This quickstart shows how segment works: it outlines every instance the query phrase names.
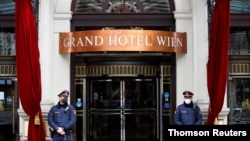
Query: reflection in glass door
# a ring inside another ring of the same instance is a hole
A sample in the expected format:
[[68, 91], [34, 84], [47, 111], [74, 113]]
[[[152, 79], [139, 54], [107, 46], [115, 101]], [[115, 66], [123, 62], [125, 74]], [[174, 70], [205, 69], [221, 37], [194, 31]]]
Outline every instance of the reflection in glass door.
[[249, 77], [231, 77], [229, 83], [229, 101], [230, 105], [229, 124], [250, 124], [250, 81]]
[[141, 141], [151, 141], [156, 139], [157, 128], [157, 104], [156, 83], [151, 79], [130, 79], [126, 80], [116, 79], [108, 79], [104, 80], [91, 80], [91, 90], [89, 95], [89, 99], [88, 140], [99, 141]]
[[0, 141], [15, 140], [15, 134], [19, 132], [18, 130], [19, 126], [18, 114], [17, 111], [19, 103], [18, 104], [17, 85], [17, 79], [15, 78], [2, 78], [4, 77], [0, 78]]

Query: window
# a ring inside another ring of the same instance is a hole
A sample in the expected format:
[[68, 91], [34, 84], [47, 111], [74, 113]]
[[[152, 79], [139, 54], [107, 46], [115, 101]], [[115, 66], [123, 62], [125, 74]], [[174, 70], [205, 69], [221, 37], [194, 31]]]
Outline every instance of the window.
[[231, 13], [250, 13], [250, 0], [231, 0], [230, 3], [231, 6], [230, 7]]
[[229, 124], [249, 124], [250, 122], [250, 83], [250, 79], [248, 78], [237, 78], [231, 77], [229, 84], [230, 88], [230, 106], [229, 104], [230, 109], [229, 120]]
[[135, 0], [90, 0], [76, 0], [76, 4], [75, 11], [77, 13], [169, 13], [171, 10], [171, 3], [170, 5], [171, 0], [147, 0], [145, 1]]
[[230, 40], [229, 55], [250, 55], [250, 28], [248, 29], [240, 28], [234, 29], [236, 28], [232, 28], [230, 34]]
[[14, 0], [1, 0], [0, 3], [0, 14], [13, 14], [15, 11], [15, 4]]
[[250, 124], [250, 95], [249, 91], [250, 87], [250, 58], [250, 0], [231, 0], [230, 3], [231, 16], [230, 31], [229, 55], [229, 70], [228, 74], [229, 78], [228, 83], [228, 105], [230, 109], [230, 112], [228, 116], [228, 124]]
[[14, 56], [16, 55], [15, 48], [15, 36], [14, 32], [7, 31], [5, 32], [0, 32], [0, 56], [6, 56], [10, 55]]

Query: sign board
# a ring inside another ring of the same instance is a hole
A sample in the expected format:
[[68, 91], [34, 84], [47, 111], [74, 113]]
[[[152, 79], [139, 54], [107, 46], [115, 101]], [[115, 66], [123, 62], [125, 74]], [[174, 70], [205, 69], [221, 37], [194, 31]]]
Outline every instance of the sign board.
[[59, 53], [71, 53], [76, 52], [80, 53], [80, 52], [84, 53], [89, 52], [87, 53], [96, 52], [149, 52], [162, 53], [166, 52], [187, 53], [187, 40], [186, 33], [174, 32], [165, 31], [147, 30], [88, 30], [84, 31], [70, 32], [64, 33], [60, 33], [59, 38]]

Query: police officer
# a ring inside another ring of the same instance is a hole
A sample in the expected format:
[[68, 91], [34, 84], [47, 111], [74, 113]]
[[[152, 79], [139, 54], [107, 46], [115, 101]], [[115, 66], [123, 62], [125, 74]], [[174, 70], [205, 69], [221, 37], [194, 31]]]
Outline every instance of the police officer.
[[69, 92], [68, 90], [65, 90], [58, 94], [59, 100], [57, 104], [57, 105], [52, 106], [48, 114], [48, 122], [51, 132], [51, 136], [53, 141], [72, 141], [72, 129], [76, 122], [76, 115], [75, 110], [72, 106], [68, 104], [68, 100]]
[[174, 119], [175, 124], [178, 125], [201, 125], [202, 123], [202, 115], [199, 106], [193, 103], [192, 99], [193, 97], [193, 93], [189, 91], [184, 91], [183, 94], [184, 98], [184, 102], [178, 106], [175, 112]]

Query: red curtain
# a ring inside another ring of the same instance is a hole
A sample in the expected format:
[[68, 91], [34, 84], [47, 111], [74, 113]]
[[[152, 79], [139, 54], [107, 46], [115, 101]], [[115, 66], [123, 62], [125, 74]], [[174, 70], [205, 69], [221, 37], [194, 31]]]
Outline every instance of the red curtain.
[[[18, 90], [19, 95], [22, 106], [25, 112], [29, 116], [28, 137], [28, 141], [45, 141], [45, 134], [41, 111], [40, 103], [41, 99], [41, 82], [39, 57], [38, 40], [38, 33], [32, 6], [30, 0], [15, 0], [15, 26], [16, 48], [16, 58]], [[38, 124], [34, 124], [36, 115], [37, 115], [38, 119]]]
[[208, 117], [207, 122], [208, 125], [213, 125], [215, 120], [218, 116], [222, 108], [224, 102], [224, 98], [225, 94], [228, 75], [228, 55], [229, 43], [230, 21], [230, 0], [217, 0], [214, 9], [212, 16], [210, 35], [209, 53], [209, 57], [207, 65], [207, 80], [208, 90], [210, 101]]

